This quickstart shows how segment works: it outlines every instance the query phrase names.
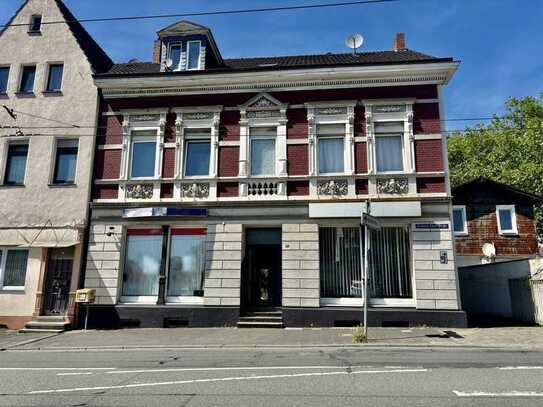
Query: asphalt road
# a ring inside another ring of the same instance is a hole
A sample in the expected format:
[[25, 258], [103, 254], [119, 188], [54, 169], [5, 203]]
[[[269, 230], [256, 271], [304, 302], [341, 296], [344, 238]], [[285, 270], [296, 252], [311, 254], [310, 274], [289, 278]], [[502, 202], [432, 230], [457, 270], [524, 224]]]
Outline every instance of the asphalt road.
[[513, 351], [491, 349], [375, 348], [242, 349], [106, 351], [51, 351], [11, 350], [0, 352], [0, 406], [186, 406], [190, 407], [201, 406], [362, 406], [543, 406], [543, 352]]

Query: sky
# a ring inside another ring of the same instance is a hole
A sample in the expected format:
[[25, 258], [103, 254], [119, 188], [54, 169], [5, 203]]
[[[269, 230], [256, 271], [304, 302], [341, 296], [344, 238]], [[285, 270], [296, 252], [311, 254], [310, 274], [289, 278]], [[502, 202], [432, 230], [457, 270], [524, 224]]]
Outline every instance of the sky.
[[[460, 68], [444, 91], [446, 119], [486, 117], [504, 114], [504, 102], [510, 97], [536, 96], [543, 91], [543, 31], [540, 26], [543, 19], [543, 0], [398, 0], [397, 2], [318, 9], [251, 14], [193, 17], [186, 18], [209, 27], [212, 31], [224, 58], [339, 52], [349, 52], [344, 43], [345, 38], [351, 33], [360, 33], [366, 39], [361, 51], [391, 50], [395, 32], [406, 32], [407, 48], [439, 57], [452, 57], [461, 62]], [[77, 18], [167, 14], [340, 2], [339, 0], [167, 0], [64, 0]], [[150, 60], [156, 31], [178, 20], [169, 19], [85, 23], [85, 27], [115, 62], [125, 62], [134, 58], [144, 61]], [[20, 5], [23, 0], [0, 0], [0, 24], [6, 23]], [[458, 122], [447, 122], [448, 129], [461, 128], [476, 123], [472, 121]]]

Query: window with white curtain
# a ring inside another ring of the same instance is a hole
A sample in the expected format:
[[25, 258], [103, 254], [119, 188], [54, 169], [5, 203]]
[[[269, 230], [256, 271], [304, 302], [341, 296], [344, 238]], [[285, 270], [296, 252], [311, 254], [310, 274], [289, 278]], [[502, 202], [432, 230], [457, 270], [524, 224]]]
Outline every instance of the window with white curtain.
[[23, 289], [25, 285], [28, 259], [28, 250], [24, 249], [0, 249], [0, 290]]
[[201, 41], [189, 41], [187, 44], [187, 70], [196, 70], [200, 69], [200, 59]]
[[179, 70], [180, 69], [181, 57], [181, 44], [179, 43], [174, 43], [176, 44], [171, 44], [169, 50], [169, 58], [172, 62], [172, 64], [170, 68], [175, 71]]
[[404, 122], [378, 122], [374, 125], [377, 172], [400, 172], [404, 171], [403, 146]]
[[336, 124], [320, 124], [317, 126], [318, 146], [318, 165], [320, 174], [325, 174], [344, 173], [344, 150], [345, 124], [341, 123]]
[[277, 133], [277, 127], [255, 127], [250, 129], [250, 172], [252, 176], [275, 175], [275, 141]]

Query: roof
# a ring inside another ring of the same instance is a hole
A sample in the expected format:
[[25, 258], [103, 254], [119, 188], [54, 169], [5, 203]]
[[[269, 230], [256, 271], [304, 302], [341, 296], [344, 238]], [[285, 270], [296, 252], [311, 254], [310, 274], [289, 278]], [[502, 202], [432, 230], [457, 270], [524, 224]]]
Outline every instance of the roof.
[[93, 38], [77, 20], [62, 0], [55, 0], [56, 3], [73, 35], [87, 58], [93, 69], [97, 73], [107, 72], [113, 65], [113, 62], [103, 49], [99, 46]]
[[523, 200], [535, 203], [543, 202], [543, 197], [538, 195], [527, 192], [503, 183], [498, 182], [489, 178], [481, 176], [452, 188], [452, 193], [453, 197], [469, 190], [474, 190], [482, 192], [487, 188], [492, 188], [502, 190], [518, 196]]
[[160, 72], [160, 64], [148, 62], [124, 63], [116, 64], [103, 76], [140, 76], [161, 74], [162, 75], [175, 75], [205, 73], [252, 71], [277, 70], [326, 67], [361, 66], [399, 64], [422, 63], [453, 62], [453, 58], [439, 58], [412, 50], [407, 49], [396, 51], [387, 51], [367, 52], [355, 54], [349, 53], [334, 54], [332, 53], [312, 55], [299, 55], [264, 57], [224, 59], [223, 65], [202, 71]]

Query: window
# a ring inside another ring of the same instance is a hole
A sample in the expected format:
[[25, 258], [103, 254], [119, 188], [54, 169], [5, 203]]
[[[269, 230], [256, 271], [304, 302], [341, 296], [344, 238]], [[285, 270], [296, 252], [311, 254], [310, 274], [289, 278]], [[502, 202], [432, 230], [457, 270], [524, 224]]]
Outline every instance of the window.
[[268, 128], [250, 128], [250, 172], [252, 176], [275, 175], [275, 139], [277, 132], [276, 127], [272, 127]]
[[10, 69], [9, 67], [0, 67], [0, 94], [3, 94], [7, 92], [8, 84]]
[[205, 273], [206, 233], [206, 229], [171, 229], [170, 251], [167, 294], [168, 297], [191, 296], [203, 296], [204, 278]]
[[180, 68], [181, 56], [181, 44], [172, 44], [170, 47], [169, 55], [169, 59], [173, 62], [170, 68], [173, 70], [179, 70]]
[[20, 289], [24, 288], [25, 284], [27, 266], [28, 256], [28, 250], [14, 249], [0, 249], [0, 289]]
[[141, 131], [132, 131], [132, 144], [131, 167], [131, 178], [150, 178], [155, 176], [156, 150], [156, 137], [157, 133], [156, 130], [143, 130]]
[[210, 141], [211, 135], [211, 128], [186, 128], [184, 131], [184, 135], [187, 141], [186, 143], [185, 162], [185, 176], [209, 176], [210, 166], [210, 159], [211, 145]]
[[187, 70], [198, 70], [200, 67], [200, 53], [201, 41], [189, 41], [187, 44]]
[[75, 177], [77, 160], [78, 150], [78, 140], [58, 140], [57, 144], [53, 182], [55, 184], [75, 184]]
[[496, 207], [498, 228], [499, 234], [505, 235], [506, 234], [517, 234], [517, 227], [515, 207], [514, 205], [500, 205]]
[[[319, 229], [320, 274], [321, 298], [362, 298], [364, 285], [361, 272], [360, 227], [325, 227]], [[369, 283], [369, 291], [372, 298], [412, 298], [412, 292], [409, 227], [387, 227], [371, 233], [371, 248], [369, 261], [371, 269], [371, 279]]]
[[25, 176], [28, 151], [28, 144], [11, 144], [8, 148], [6, 167], [4, 178], [4, 185], [23, 185]]
[[376, 161], [378, 172], [400, 172], [404, 171], [403, 156], [403, 138], [404, 126], [403, 122], [381, 122], [374, 125], [375, 137]]
[[459, 235], [467, 235], [468, 233], [467, 223], [466, 210], [466, 206], [453, 206], [453, 230], [454, 234]]
[[32, 33], [36, 33], [41, 31], [42, 17], [41, 15], [32, 15], [30, 24], [29, 28], [29, 32]]
[[63, 72], [63, 64], [55, 64], [49, 66], [49, 72], [46, 91], [51, 92], [56, 92], [60, 91], [62, 86]]
[[344, 148], [345, 124], [324, 124], [317, 127], [318, 141], [318, 151], [319, 173], [323, 174], [330, 173], [344, 173]]
[[123, 273], [123, 284], [122, 295], [126, 297], [154, 297], [158, 295], [159, 276], [162, 256], [163, 234], [162, 229], [130, 229], [127, 234], [127, 243], [124, 268]]
[[[123, 277], [122, 295], [125, 301], [156, 301], [159, 295], [160, 270], [163, 266], [166, 274], [165, 287], [165, 295], [169, 301], [175, 302], [177, 297], [202, 297], [204, 288], [206, 253], [206, 229], [200, 228], [174, 228], [167, 230], [160, 228], [149, 228], [147, 229], [129, 229], [127, 233], [126, 250]], [[166, 251], [163, 246], [169, 239], [169, 258], [166, 258]]]
[[22, 70], [19, 92], [24, 93], [32, 93], [34, 88], [34, 83], [36, 70], [36, 66], [24, 66]]

